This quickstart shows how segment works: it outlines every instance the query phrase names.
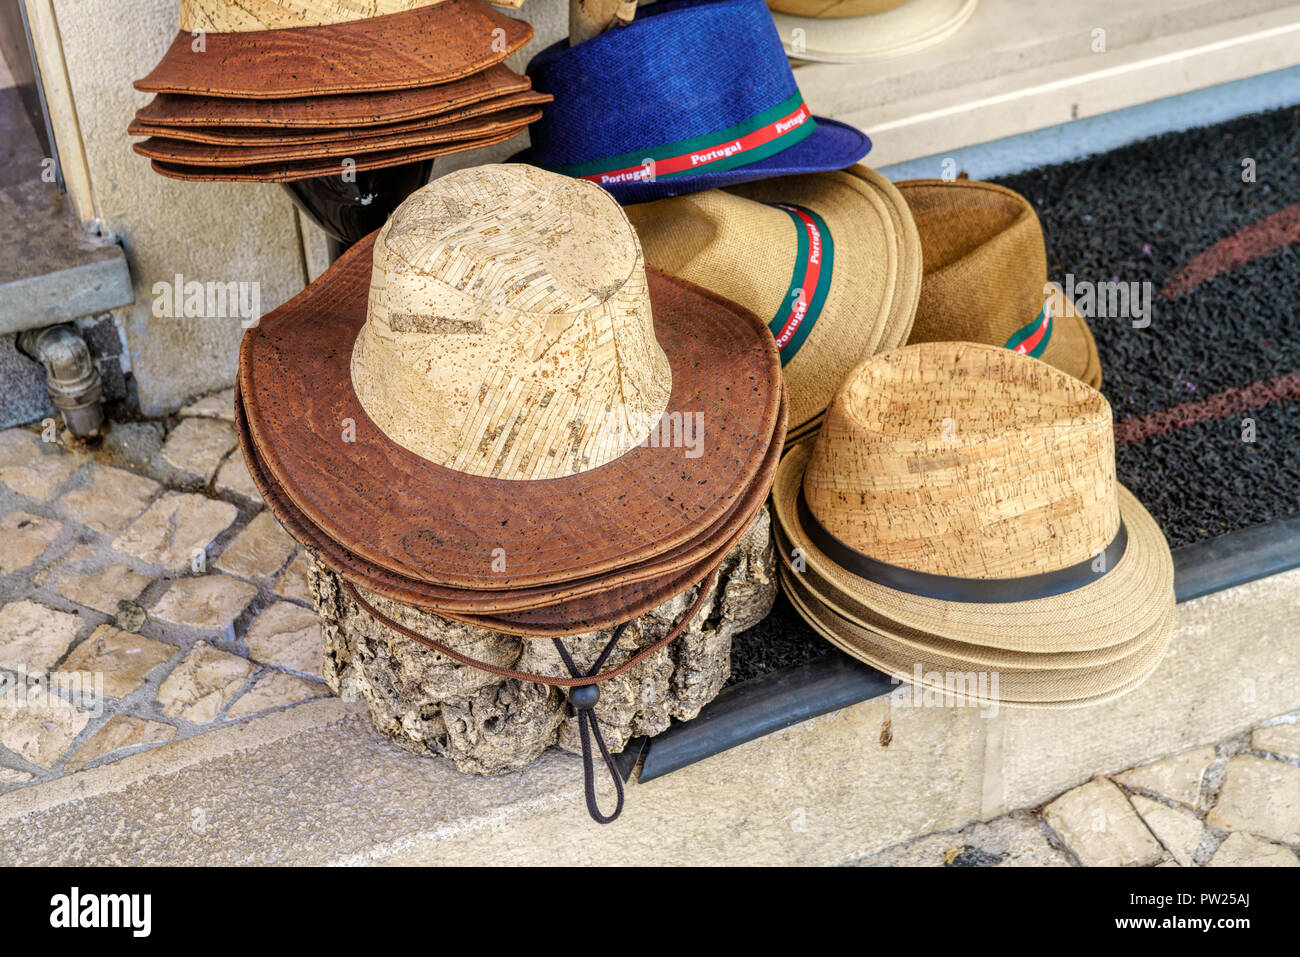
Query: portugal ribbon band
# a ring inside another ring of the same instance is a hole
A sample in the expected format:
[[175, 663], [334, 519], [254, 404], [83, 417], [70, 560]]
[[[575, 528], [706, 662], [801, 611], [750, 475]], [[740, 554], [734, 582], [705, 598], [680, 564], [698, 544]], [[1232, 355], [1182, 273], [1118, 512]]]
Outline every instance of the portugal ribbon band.
[[790, 214], [798, 235], [796, 260], [789, 289], [777, 314], [768, 324], [780, 352], [782, 366], [787, 365], [805, 341], [824, 307], [832, 278], [834, 246], [830, 232], [824, 220], [809, 208], [778, 203], [772, 205]]
[[671, 178], [689, 173], [723, 171], [749, 165], [785, 150], [807, 137], [815, 130], [817, 124], [797, 91], [791, 98], [730, 128], [609, 158], [554, 168], [556, 172], [604, 185]]

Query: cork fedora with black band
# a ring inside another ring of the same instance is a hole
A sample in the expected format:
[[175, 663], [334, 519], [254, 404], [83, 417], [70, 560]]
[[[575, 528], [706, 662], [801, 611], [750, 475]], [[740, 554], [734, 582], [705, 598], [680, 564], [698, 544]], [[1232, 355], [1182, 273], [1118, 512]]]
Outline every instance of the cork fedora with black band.
[[501, 14], [479, 0], [181, 0], [177, 37], [152, 72], [134, 85], [144, 92], [266, 99], [406, 89], [444, 84], [472, 75], [504, 60], [532, 38], [532, 26]]
[[[797, 578], [804, 610], [825, 611], [809, 618], [824, 634], [841, 617], [858, 630], [838, 629], [836, 639], [876, 666], [908, 680], [904, 660], [936, 665], [956, 659], [1027, 673], [1043, 672], [1041, 689], [1022, 676], [1015, 699], [1042, 703], [1095, 699], [1148, 673], [1168, 642], [1173, 602], [1172, 558], [1160, 529], [1138, 501], [1115, 480], [1111, 409], [1101, 394], [1040, 361], [1005, 349], [971, 343], [923, 343], [866, 360], [846, 379], [816, 440], [798, 443], [783, 459], [772, 493], [785, 571]], [[1060, 673], [1082, 668], [1073, 687]]]
[[789, 432], [798, 436], [818, 421], [846, 373], [866, 357], [904, 345], [910, 334], [921, 286], [921, 245], [906, 202], [888, 180], [861, 164], [847, 170], [776, 178], [625, 207], [651, 264], [713, 290], [769, 319], [769, 327], [777, 343], [790, 396]]

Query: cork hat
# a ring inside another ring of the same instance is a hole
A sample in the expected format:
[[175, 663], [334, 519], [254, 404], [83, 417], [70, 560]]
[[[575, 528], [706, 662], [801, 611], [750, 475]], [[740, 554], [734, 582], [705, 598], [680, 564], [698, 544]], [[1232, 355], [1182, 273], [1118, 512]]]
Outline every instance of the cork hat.
[[827, 62], [857, 62], [913, 54], [949, 38], [969, 20], [976, 10], [979, 0], [767, 0], [787, 54], [794, 59]]
[[920, 243], [905, 202], [887, 179], [861, 165], [848, 170], [777, 178], [625, 207], [651, 264], [717, 292], [767, 319], [781, 353], [782, 368], [790, 394], [790, 433], [799, 434], [818, 421], [845, 374], [865, 358], [906, 343], [920, 292], [921, 268]]
[[383, 580], [426, 587], [462, 614], [531, 616], [540, 627], [565, 628], [546, 603], [627, 584], [643, 586], [696, 570], [761, 506], [785, 429], [778, 353], [761, 321], [734, 303], [646, 267], [635, 233], [612, 197], [594, 185], [518, 164], [469, 168], [442, 177], [408, 198], [374, 239], [351, 250], [306, 292], [262, 319], [241, 344], [239, 386], [249, 440], [268, 484], [292, 504], [295, 516]]
[[532, 26], [498, 13], [479, 0], [181, 0], [177, 37], [154, 70], [134, 85], [145, 92], [270, 99], [409, 89], [448, 83], [485, 70], [524, 46], [532, 36]]
[[1096, 344], [1086, 321], [1059, 287], [1047, 281], [1047, 262], [1041, 225], [1031, 204], [1020, 194], [995, 184], [965, 179], [950, 181], [931, 179], [896, 183], [913, 215], [920, 237], [925, 274], [910, 342], [963, 340], [1003, 346], [1042, 360], [1099, 389], [1102, 372]]
[[1174, 604], [1172, 558], [1159, 528], [1138, 501], [1116, 481], [1111, 409], [1102, 394], [1041, 361], [994, 346], [952, 342], [915, 344], [865, 361], [846, 378], [815, 441], [799, 442], [783, 457], [772, 492], [780, 547], [792, 598], [812, 625], [846, 651], [908, 681], [918, 663], [929, 673], [965, 663], [1016, 674], [1002, 700], [1037, 704], [1089, 701], [1130, 686], [1154, 667], [1168, 642]]

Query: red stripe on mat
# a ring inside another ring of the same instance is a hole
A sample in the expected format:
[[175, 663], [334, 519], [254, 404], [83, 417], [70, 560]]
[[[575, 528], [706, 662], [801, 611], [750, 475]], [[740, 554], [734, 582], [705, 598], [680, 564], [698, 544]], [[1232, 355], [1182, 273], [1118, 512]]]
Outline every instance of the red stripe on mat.
[[1190, 291], [1206, 281], [1293, 243], [1300, 242], [1300, 202], [1240, 229], [1231, 236], [1218, 242], [1197, 256], [1170, 278], [1161, 291], [1163, 299], [1171, 300]]
[[1115, 439], [1118, 445], [1141, 441], [1151, 437], [1204, 422], [1229, 416], [1277, 402], [1300, 399], [1300, 370], [1285, 375], [1254, 383], [1243, 388], [1225, 390], [1204, 400], [1179, 404], [1171, 408], [1123, 420], [1115, 425]]

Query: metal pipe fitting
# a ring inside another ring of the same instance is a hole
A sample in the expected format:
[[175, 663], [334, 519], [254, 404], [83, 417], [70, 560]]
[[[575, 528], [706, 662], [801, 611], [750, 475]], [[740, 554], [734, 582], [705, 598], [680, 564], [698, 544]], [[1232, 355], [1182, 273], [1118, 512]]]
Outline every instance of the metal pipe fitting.
[[60, 412], [70, 432], [81, 439], [99, 436], [103, 422], [101, 377], [85, 341], [73, 326], [67, 324], [26, 331], [20, 335], [18, 343], [20, 349], [43, 365], [47, 375], [47, 390], [54, 405]]

